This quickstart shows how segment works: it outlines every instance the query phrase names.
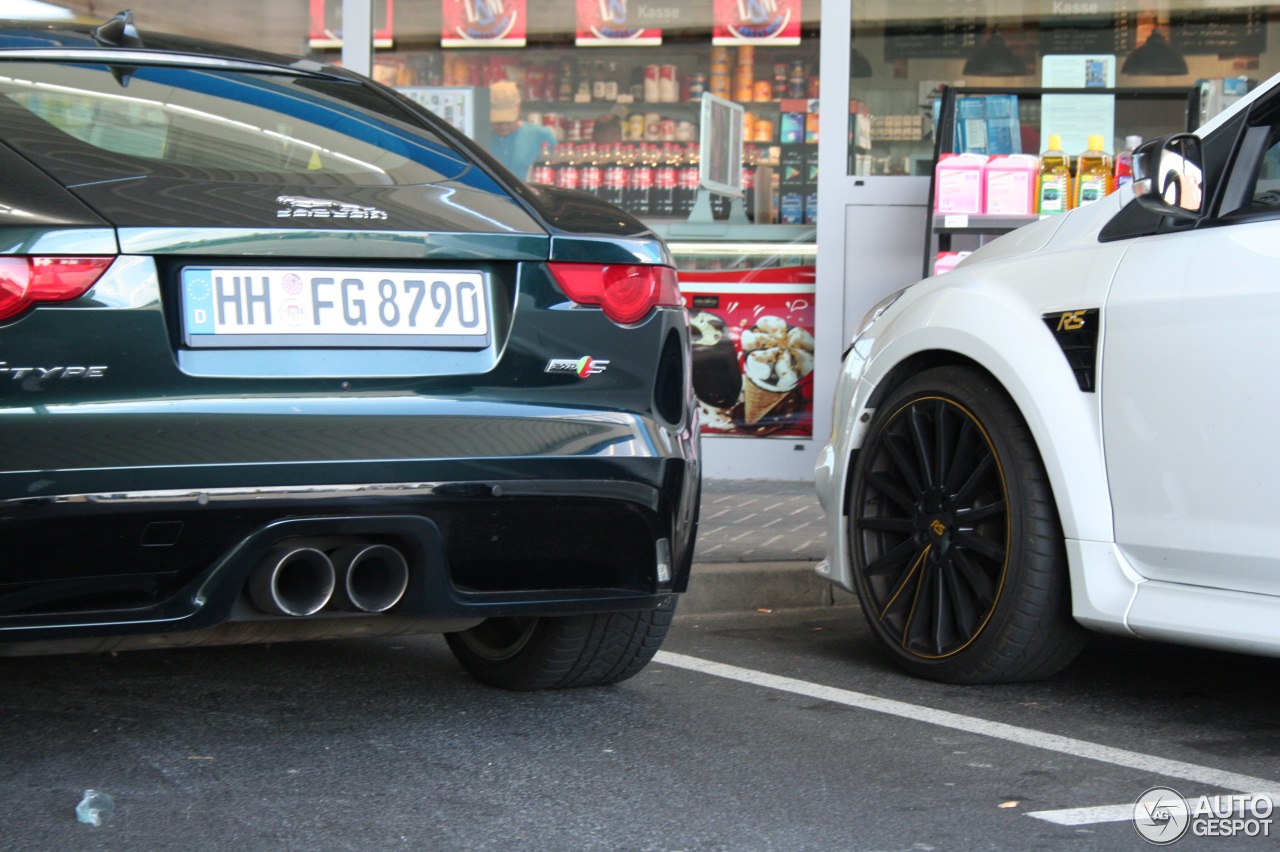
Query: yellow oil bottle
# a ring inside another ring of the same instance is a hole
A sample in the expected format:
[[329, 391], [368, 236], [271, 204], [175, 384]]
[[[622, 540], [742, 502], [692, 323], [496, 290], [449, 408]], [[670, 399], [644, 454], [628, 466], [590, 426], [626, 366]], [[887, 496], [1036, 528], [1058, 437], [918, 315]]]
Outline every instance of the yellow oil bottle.
[[1041, 154], [1037, 178], [1036, 195], [1036, 213], [1044, 215], [1066, 212], [1072, 205], [1072, 183], [1069, 159], [1062, 149], [1061, 136], [1050, 134], [1047, 149]]
[[1075, 181], [1075, 206], [1082, 206], [1098, 201], [1112, 190], [1113, 170], [1112, 157], [1105, 151], [1103, 137], [1099, 135], [1091, 135], [1088, 139], [1088, 149], [1078, 157]]

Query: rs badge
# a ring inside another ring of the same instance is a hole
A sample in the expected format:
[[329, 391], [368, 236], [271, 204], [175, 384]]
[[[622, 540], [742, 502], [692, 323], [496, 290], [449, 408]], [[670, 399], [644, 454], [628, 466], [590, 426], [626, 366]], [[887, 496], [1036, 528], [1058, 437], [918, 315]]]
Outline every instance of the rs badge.
[[546, 364], [545, 373], [572, 373], [584, 378], [590, 375], [601, 373], [605, 371], [609, 362], [608, 360], [597, 360], [587, 356], [577, 359], [552, 359]]
[[1079, 331], [1085, 327], [1087, 314], [1091, 313], [1087, 310], [1075, 310], [1077, 311], [1063, 312], [1060, 316], [1056, 331]]

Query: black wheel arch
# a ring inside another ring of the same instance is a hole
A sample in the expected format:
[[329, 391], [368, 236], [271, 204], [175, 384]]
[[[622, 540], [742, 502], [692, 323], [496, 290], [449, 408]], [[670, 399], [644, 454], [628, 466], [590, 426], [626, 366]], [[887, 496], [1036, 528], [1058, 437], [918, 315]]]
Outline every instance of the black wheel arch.
[[[932, 369], [947, 366], [963, 367], [982, 374], [1001, 388], [1017, 409], [1025, 425], [1026, 419], [1016, 401], [996, 376], [981, 363], [963, 354], [950, 350], [927, 350], [912, 355], [894, 366], [877, 385], [868, 399], [867, 407], [875, 409], [900, 386], [915, 376]], [[844, 484], [841, 504], [842, 516], [848, 518], [854, 476], [848, 475]], [[856, 463], [858, 450], [853, 450], [847, 470], [852, 471]], [[1035, 434], [1031, 432], [1041, 458], [1045, 458], [1045, 452]], [[1062, 524], [1061, 508], [1057, 508], [1059, 524]]]

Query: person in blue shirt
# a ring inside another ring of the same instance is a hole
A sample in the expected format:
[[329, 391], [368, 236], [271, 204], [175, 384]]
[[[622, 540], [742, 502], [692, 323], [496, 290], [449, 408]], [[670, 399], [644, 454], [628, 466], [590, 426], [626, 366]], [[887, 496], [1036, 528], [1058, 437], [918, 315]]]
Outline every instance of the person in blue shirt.
[[510, 81], [498, 81], [490, 86], [490, 152], [518, 177], [524, 180], [528, 180], [533, 165], [542, 157], [545, 145], [553, 149], [557, 142], [554, 132], [550, 128], [525, 122], [520, 118], [521, 98], [517, 85]]

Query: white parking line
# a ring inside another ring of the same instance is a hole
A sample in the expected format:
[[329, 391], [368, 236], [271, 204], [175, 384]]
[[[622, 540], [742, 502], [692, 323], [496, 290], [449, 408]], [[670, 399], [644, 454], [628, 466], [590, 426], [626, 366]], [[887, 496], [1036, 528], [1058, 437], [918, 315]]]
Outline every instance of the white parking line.
[[[1096, 743], [875, 696], [714, 662], [671, 652], [659, 651], [653, 660], [658, 663], [740, 682], [998, 739], [1064, 754], [1103, 762], [1164, 778], [1184, 779], [1214, 788], [1244, 792], [1261, 791], [1275, 799], [1280, 799], [1280, 782], [1112, 747]], [[1082, 825], [1094, 822], [1113, 822], [1131, 818], [1133, 804], [1034, 812], [1027, 815], [1065, 825]]]
[[1115, 805], [1046, 811], [1028, 812], [1028, 816], [1061, 825], [1070, 826], [1088, 825], [1131, 820], [1134, 814], [1134, 805], [1130, 803], [1125, 805]]
[[[1129, 804], [1030, 812], [1025, 815], [1060, 825], [1074, 826], [1126, 821], [1133, 818], [1134, 804]], [[1264, 796], [1276, 801], [1280, 796], [1277, 792], [1261, 793], [1247, 793], [1243, 798], [1252, 801]], [[1237, 800], [1232, 802], [1232, 814], [1244, 814], [1247, 808], [1243, 800]], [[1194, 795], [1179, 791], [1189, 801], [1200, 798], [1198, 794]], [[1222, 815], [1215, 811], [1215, 816]]]

